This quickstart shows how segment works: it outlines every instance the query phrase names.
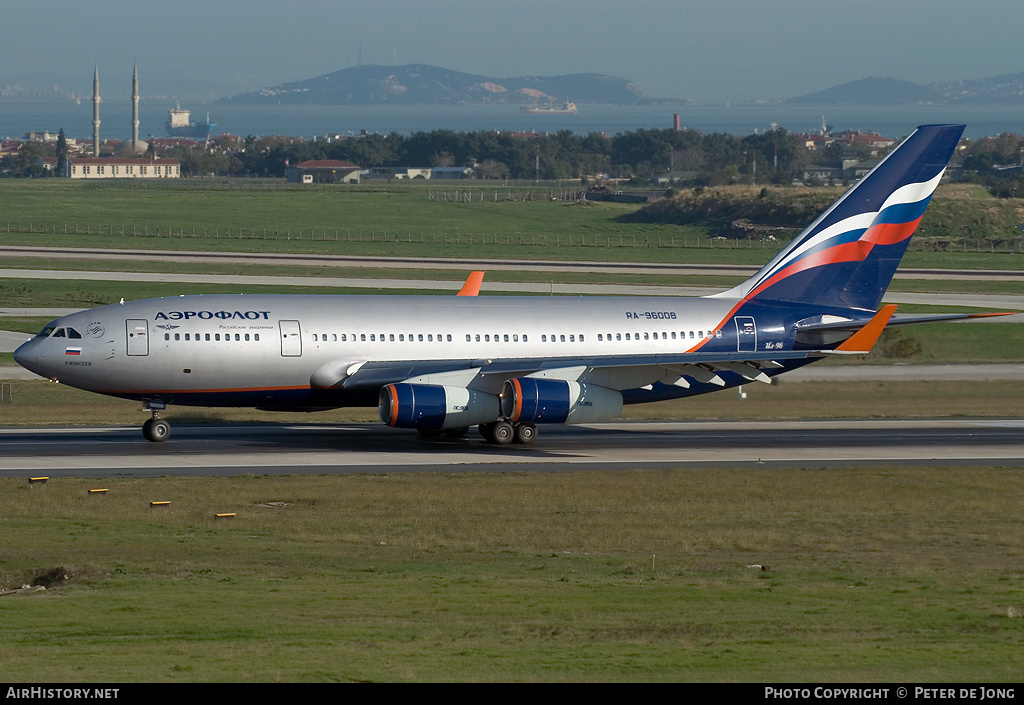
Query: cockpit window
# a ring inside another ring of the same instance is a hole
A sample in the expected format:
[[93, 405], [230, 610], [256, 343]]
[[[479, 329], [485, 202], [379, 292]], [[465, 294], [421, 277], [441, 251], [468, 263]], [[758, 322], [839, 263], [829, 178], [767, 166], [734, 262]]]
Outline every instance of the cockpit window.
[[49, 337], [54, 330], [55, 330], [55, 326], [51, 325], [47, 325], [38, 335], [37, 337]]
[[72, 327], [68, 327], [67, 332], [68, 338], [77, 339], [81, 339], [82, 337], [81, 333]]
[[59, 328], [53, 333], [52, 337], [57, 338], [62, 338], [66, 337], [66, 332], [64, 328]]

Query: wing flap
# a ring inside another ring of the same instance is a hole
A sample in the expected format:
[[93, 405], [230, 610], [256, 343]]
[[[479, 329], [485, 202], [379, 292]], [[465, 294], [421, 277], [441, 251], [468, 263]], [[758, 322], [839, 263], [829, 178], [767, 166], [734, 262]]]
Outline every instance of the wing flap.
[[519, 359], [367, 362], [354, 367], [337, 386], [348, 392], [376, 393], [383, 385], [401, 382], [450, 385], [497, 393], [506, 380], [515, 377], [529, 376], [576, 381], [620, 390], [645, 387], [656, 382], [687, 388], [694, 382], [719, 386], [727, 385], [722, 373], [734, 373], [747, 380], [771, 383], [767, 371], [784, 368], [784, 362], [820, 358], [830, 352], [822, 350], [775, 351], [771, 359], [754, 357], [749, 353], [689, 353], [612, 356]]

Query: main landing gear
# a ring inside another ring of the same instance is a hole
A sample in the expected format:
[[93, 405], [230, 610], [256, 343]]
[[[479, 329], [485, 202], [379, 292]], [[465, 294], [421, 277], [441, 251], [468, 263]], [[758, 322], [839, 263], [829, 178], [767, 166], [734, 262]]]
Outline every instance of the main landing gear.
[[479, 425], [478, 429], [482, 437], [489, 443], [504, 445], [513, 443], [522, 444], [532, 444], [537, 437], [537, 430], [535, 425], [531, 423], [519, 423], [514, 425], [508, 421], [503, 419], [495, 422]]
[[[494, 422], [479, 425], [478, 429], [482, 437], [489, 443], [500, 445], [517, 444], [529, 444], [533, 443], [537, 435], [536, 425], [529, 423], [513, 424], [505, 419]], [[466, 434], [469, 428], [456, 428], [442, 431], [419, 429], [420, 436], [426, 440], [449, 439], [460, 438]]]
[[169, 438], [171, 431], [170, 424], [165, 420], [158, 418], [159, 411], [165, 408], [165, 405], [146, 402], [144, 409], [152, 413], [152, 417], [143, 424], [142, 429], [142, 433], [145, 439], [151, 442], [161, 442], [165, 441]]

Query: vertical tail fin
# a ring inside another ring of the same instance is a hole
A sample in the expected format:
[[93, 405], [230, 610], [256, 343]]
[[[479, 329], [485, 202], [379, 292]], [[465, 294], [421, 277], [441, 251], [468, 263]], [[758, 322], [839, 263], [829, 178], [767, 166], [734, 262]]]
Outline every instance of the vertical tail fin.
[[717, 295], [731, 298], [781, 300], [845, 308], [876, 309], [943, 174], [964, 129], [964, 125], [931, 125], [920, 127], [847, 192], [755, 275], [735, 288]]

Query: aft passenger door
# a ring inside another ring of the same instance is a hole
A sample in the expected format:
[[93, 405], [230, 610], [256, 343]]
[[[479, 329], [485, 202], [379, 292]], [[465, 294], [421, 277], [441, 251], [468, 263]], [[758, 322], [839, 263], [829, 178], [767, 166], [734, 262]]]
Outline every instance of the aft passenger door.
[[301, 356], [302, 352], [302, 348], [299, 322], [295, 320], [280, 320], [279, 324], [281, 339], [281, 355], [286, 357], [293, 356]]
[[144, 319], [127, 319], [126, 323], [127, 345], [127, 355], [132, 356], [147, 356], [149, 351], [148, 334], [148, 320]]
[[753, 317], [749, 316], [735, 316], [734, 321], [736, 326], [737, 342], [737, 352], [743, 353], [750, 352], [756, 352], [757, 346], [756, 324]]

